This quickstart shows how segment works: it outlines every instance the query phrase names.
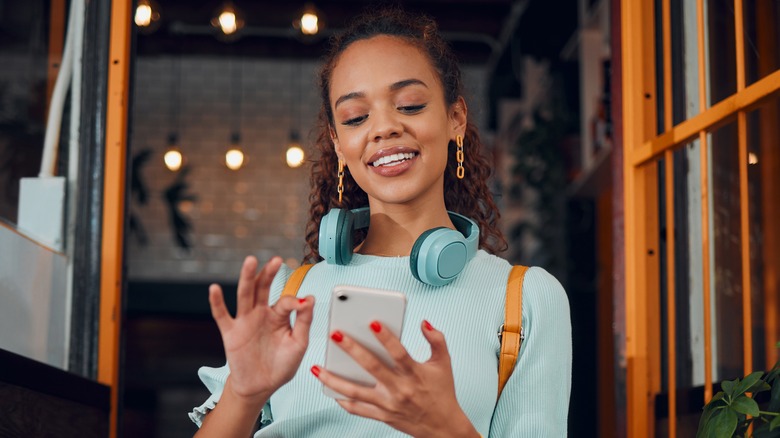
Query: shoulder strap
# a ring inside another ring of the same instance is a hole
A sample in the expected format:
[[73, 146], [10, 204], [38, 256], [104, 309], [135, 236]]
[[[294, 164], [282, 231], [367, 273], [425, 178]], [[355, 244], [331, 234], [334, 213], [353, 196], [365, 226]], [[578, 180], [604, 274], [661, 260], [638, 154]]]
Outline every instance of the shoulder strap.
[[501, 340], [501, 351], [499, 361], [499, 382], [498, 395], [500, 395], [505, 385], [512, 373], [519, 354], [520, 346], [524, 336], [522, 328], [522, 289], [524, 277], [528, 269], [528, 266], [513, 266], [508, 278], [506, 293], [505, 321], [502, 327]]
[[315, 265], [311, 264], [304, 264], [294, 270], [287, 282], [282, 292], [281, 296], [296, 296], [301, 285], [308, 271]]

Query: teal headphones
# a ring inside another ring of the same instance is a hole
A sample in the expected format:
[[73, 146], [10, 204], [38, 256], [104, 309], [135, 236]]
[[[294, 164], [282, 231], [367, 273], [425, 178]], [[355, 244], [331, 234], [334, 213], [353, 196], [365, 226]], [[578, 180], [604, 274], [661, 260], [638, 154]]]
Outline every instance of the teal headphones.
[[[479, 240], [479, 226], [469, 218], [453, 212], [447, 212], [457, 231], [442, 226], [425, 231], [414, 243], [410, 257], [410, 268], [414, 277], [423, 283], [435, 286], [443, 286], [454, 280], [477, 251]], [[322, 219], [319, 230], [319, 253], [329, 264], [346, 265], [350, 262], [353, 253], [352, 230], [369, 227], [370, 215], [368, 206], [352, 210], [332, 209]]]

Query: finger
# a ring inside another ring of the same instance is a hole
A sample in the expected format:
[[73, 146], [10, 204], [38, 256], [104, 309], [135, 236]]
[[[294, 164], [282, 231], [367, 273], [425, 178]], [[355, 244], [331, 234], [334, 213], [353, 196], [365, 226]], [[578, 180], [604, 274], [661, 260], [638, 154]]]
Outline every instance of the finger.
[[381, 360], [372, 352], [367, 349], [350, 337], [338, 331], [331, 333], [331, 340], [350, 356], [363, 368], [378, 381], [388, 384], [392, 381], [395, 375], [392, 369]]
[[443, 333], [434, 328], [426, 319], [421, 323], [423, 335], [431, 346], [431, 355], [430, 362], [441, 361], [450, 362], [450, 354], [449, 354], [445, 338]]
[[292, 312], [303, 308], [303, 302], [299, 299], [295, 297], [289, 296], [280, 297], [276, 304], [273, 305], [272, 309], [277, 315], [281, 317], [288, 318]]
[[220, 286], [216, 284], [212, 284], [209, 288], [209, 302], [212, 316], [221, 332], [229, 328], [229, 325], [232, 319], [225, 304], [223, 294]]
[[336, 402], [346, 411], [351, 414], [384, 422], [388, 419], [388, 416], [384, 410], [372, 404], [351, 399], [336, 399]]
[[249, 312], [253, 308], [254, 294], [254, 281], [258, 263], [256, 258], [252, 256], [248, 256], [244, 260], [240, 274], [237, 291], [237, 317], [241, 316]]
[[355, 383], [316, 365], [311, 368], [311, 370], [315, 377], [321, 381], [325, 386], [338, 393], [350, 399], [374, 404], [377, 397], [376, 391], [371, 387]]
[[417, 362], [408, 354], [408, 352], [405, 347], [401, 344], [400, 339], [385, 326], [378, 321], [374, 321], [370, 324], [370, 328], [376, 337], [385, 348], [395, 363], [396, 368], [404, 372], [409, 372]]
[[292, 336], [295, 341], [302, 345], [307, 345], [309, 337], [309, 332], [313, 317], [313, 312], [315, 301], [313, 296], [308, 296], [302, 299], [299, 299], [299, 307], [298, 307], [294, 326]]
[[271, 284], [281, 265], [282, 261], [281, 257], [272, 257], [263, 267], [255, 278], [254, 285], [254, 305], [268, 305], [269, 292]]

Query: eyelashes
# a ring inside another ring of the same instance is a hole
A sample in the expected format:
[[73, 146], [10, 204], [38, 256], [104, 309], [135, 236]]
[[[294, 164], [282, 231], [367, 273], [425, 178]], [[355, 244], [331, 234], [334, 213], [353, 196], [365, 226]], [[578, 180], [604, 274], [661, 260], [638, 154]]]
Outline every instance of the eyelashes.
[[361, 116], [349, 119], [343, 122], [342, 121], [342, 125], [351, 126], [356, 126], [360, 124], [369, 117], [366, 115], [362, 115], [364, 116]]
[[[412, 105], [400, 106], [396, 109], [403, 114], [408, 115], [412, 115], [416, 114], [420, 112], [426, 108], [427, 104], [421, 104], [417, 105]], [[368, 118], [368, 114], [348, 119], [342, 122], [342, 125], [349, 126], [358, 126]]]

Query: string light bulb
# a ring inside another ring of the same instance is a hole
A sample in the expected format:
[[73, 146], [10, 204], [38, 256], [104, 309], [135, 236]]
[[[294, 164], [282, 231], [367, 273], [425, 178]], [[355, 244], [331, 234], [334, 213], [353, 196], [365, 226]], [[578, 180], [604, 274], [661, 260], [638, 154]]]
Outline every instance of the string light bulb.
[[317, 15], [311, 12], [305, 12], [301, 18], [301, 30], [303, 34], [309, 35], [313, 35], [317, 33], [319, 29], [318, 24], [319, 19]]
[[300, 17], [293, 23], [295, 28], [300, 30], [301, 33], [306, 36], [313, 36], [318, 34], [322, 25], [321, 15], [315, 6], [308, 2], [304, 7]]
[[143, 33], [151, 33], [159, 27], [160, 17], [161, 17], [159, 5], [153, 0], [139, 0], [134, 15], [134, 22]]
[[244, 27], [244, 21], [241, 17], [241, 15], [238, 10], [232, 2], [226, 2], [220, 9], [215, 17], [211, 21], [212, 26], [218, 28], [223, 35], [228, 37], [235, 36], [240, 29]]

